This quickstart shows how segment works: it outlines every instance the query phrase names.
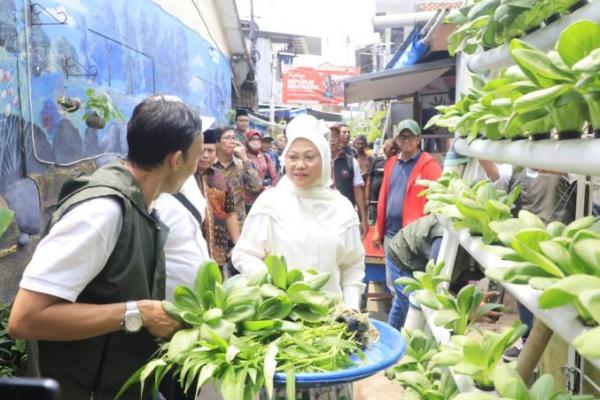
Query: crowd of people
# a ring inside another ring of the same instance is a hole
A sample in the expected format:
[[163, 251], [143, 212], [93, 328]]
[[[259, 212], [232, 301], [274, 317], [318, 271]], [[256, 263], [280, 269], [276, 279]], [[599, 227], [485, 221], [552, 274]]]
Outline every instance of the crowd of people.
[[[205, 127], [193, 110], [176, 97], [156, 94], [136, 106], [127, 125], [128, 154], [124, 160], [116, 160], [88, 175], [77, 176], [66, 182], [45, 233], [23, 275], [8, 326], [12, 336], [32, 340], [32, 372], [59, 380], [64, 400], [87, 398], [112, 399], [126, 379], [158, 349], [155, 337], [168, 337], [182, 327], [162, 310], [161, 299], [172, 299], [177, 284], [192, 285], [198, 265], [211, 258], [218, 263], [225, 277], [265, 269], [264, 259], [269, 253], [283, 254], [291, 266], [302, 270], [312, 267], [332, 273], [326, 289], [337, 294], [350, 309], [358, 309], [364, 289], [365, 259], [364, 241], [371, 221], [375, 223], [374, 245], [386, 247], [386, 265], [392, 290], [396, 295], [389, 322], [400, 329], [408, 304], [391, 282], [404, 270], [388, 245], [403, 228], [423, 216], [424, 199], [418, 197], [417, 179], [437, 179], [442, 169], [432, 156], [420, 150], [420, 128], [414, 120], [401, 121], [394, 138], [384, 142], [382, 155], [373, 156], [367, 149], [367, 138], [358, 135], [351, 144], [350, 129], [345, 125], [329, 126], [309, 115], [298, 116], [287, 125], [285, 133], [271, 137], [249, 127], [248, 111], [238, 110], [233, 127]], [[168, 399], [187, 398], [175, 388], [161, 389]], [[131, 387], [121, 399], [139, 399], [138, 388]]]

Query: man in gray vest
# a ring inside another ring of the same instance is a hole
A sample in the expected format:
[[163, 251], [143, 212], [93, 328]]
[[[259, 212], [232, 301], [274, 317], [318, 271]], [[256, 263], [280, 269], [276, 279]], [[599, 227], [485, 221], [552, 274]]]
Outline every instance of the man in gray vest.
[[[87, 176], [79, 176], [67, 181], [62, 187], [57, 207], [49, 223], [46, 236], [40, 242], [23, 275], [9, 322], [10, 335], [19, 338], [37, 340], [39, 373], [43, 376], [55, 379], [61, 384], [61, 400], [112, 399], [131, 374], [145, 363], [157, 349], [156, 337], [170, 337], [180, 326], [163, 311], [160, 300], [165, 298], [165, 262], [163, 248], [169, 230], [156, 216], [150, 205], [162, 193], [176, 193], [188, 177], [195, 171], [202, 149], [201, 121], [195, 113], [179, 99], [171, 96], [157, 95], [146, 99], [136, 106], [127, 127], [128, 155], [125, 161], [112, 163]], [[132, 386], [121, 399], [139, 399], [138, 386]]]

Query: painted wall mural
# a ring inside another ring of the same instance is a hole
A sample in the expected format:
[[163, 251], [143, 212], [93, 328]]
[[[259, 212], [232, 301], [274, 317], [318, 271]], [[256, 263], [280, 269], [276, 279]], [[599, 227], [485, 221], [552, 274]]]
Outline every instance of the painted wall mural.
[[127, 119], [136, 103], [151, 93], [167, 93], [180, 96], [201, 114], [225, 123], [227, 111], [231, 108], [231, 70], [227, 59], [209, 42], [149, 0], [105, 1], [95, 0], [43, 0], [37, 3], [26, 0], [0, 0], [0, 190], [26, 174], [45, 171], [51, 164], [70, 164], [84, 158], [106, 153], [126, 153], [125, 123], [110, 122], [105, 128], [98, 130], [87, 127], [82, 118], [85, 110], [81, 109], [73, 113], [65, 113], [56, 102], [57, 97], [67, 96], [85, 99], [85, 91], [91, 87], [108, 93]]

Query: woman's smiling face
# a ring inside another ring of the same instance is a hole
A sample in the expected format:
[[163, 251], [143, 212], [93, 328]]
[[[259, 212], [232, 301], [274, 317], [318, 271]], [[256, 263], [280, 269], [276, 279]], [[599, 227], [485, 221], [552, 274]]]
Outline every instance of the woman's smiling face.
[[322, 161], [320, 154], [317, 148], [311, 141], [301, 138], [297, 138], [290, 146], [286, 155], [285, 163], [286, 175], [295, 186], [301, 189], [306, 189], [317, 185], [321, 179]]

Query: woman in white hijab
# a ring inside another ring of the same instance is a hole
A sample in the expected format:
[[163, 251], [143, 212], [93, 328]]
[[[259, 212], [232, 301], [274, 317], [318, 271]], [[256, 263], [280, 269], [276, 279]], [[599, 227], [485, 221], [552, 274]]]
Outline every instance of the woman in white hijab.
[[285, 163], [286, 176], [275, 187], [262, 193], [255, 202], [245, 222], [241, 235], [233, 251], [232, 260], [235, 268], [243, 274], [267, 269], [263, 261], [268, 254], [284, 255], [289, 267], [303, 270], [313, 267], [321, 272], [331, 272], [331, 277], [324, 289], [340, 295], [348, 307], [358, 309], [364, 286], [363, 281], [365, 266], [364, 261], [365, 253], [361, 239], [357, 214], [349, 201], [336, 190], [331, 189], [331, 158], [329, 145], [324, 135], [330, 130], [313, 116], [302, 115], [295, 118], [287, 126], [288, 143], [282, 155]]

